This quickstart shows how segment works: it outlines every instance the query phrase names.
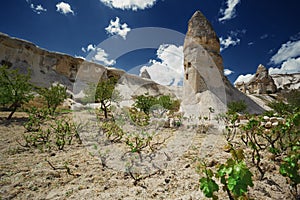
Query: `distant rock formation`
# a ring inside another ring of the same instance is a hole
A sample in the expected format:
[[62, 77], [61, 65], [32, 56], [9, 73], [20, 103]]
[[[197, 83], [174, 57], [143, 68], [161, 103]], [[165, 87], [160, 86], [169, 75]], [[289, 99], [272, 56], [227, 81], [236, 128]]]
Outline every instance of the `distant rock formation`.
[[270, 76], [267, 69], [261, 64], [260, 64], [257, 69], [256, 73], [252, 79], [248, 82], [247, 83], [241, 82], [236, 83], [235, 86], [237, 88], [242, 92], [248, 94], [263, 94], [274, 93], [277, 91], [277, 87], [272, 77], [273, 76]]
[[272, 77], [274, 81], [276, 86], [277, 86], [278, 91], [285, 90], [287, 90], [300, 89], [300, 73], [297, 73], [293, 74], [272, 74], [271, 77]]
[[151, 79], [151, 77], [147, 70], [146, 69], [142, 69], [140, 75], [140, 77], [148, 79]]
[[[223, 70], [223, 61], [220, 52], [220, 41], [212, 26], [206, 18], [200, 11], [196, 11], [188, 23], [188, 29], [185, 40], [184, 45], [184, 94], [183, 107], [190, 112], [194, 112], [193, 115], [201, 114], [205, 109], [204, 114], [208, 114], [208, 108], [211, 107], [215, 109], [216, 113], [224, 112], [227, 107], [227, 103], [234, 101], [244, 100], [248, 106], [248, 111], [251, 113], [260, 113], [265, 110], [248, 97], [234, 87], [224, 75]], [[207, 98], [211, 99], [208, 102]]]

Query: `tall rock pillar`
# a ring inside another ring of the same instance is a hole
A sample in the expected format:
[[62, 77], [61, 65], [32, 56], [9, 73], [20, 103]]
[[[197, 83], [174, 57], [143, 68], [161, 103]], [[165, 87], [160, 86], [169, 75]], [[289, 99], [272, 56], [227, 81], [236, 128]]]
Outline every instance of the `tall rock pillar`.
[[223, 82], [223, 65], [222, 58], [220, 55], [220, 45], [219, 40], [209, 21], [206, 18], [200, 11], [196, 11], [192, 17], [189, 21], [188, 25], [188, 29], [185, 40], [184, 45], [184, 82], [185, 96], [192, 94], [197, 94], [209, 90], [211, 91], [221, 99], [225, 96], [225, 90]]

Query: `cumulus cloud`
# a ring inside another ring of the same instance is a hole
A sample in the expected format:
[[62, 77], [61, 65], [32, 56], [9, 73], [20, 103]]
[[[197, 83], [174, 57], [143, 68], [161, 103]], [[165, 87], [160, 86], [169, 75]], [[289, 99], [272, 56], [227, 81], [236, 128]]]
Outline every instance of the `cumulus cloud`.
[[136, 11], [139, 9], [144, 10], [144, 9], [152, 7], [156, 2], [156, 0], [99, 0], [103, 3], [108, 6], [112, 8], [116, 8], [124, 10], [126, 9]]
[[[80, 49], [85, 53], [89, 53], [91, 52], [95, 55], [92, 57], [92, 61], [96, 62], [95, 61], [100, 63], [101, 64], [108, 66], [112, 66], [116, 64], [116, 61], [113, 59], [109, 59], [109, 55], [104, 49], [97, 47], [95, 46], [97, 45], [90, 44], [86, 47], [87, 48], [83, 47]], [[86, 58], [78, 57], [84, 59]]]
[[220, 37], [220, 42], [221, 48], [220, 50], [222, 51], [226, 49], [231, 46], [235, 46], [240, 43], [240, 39], [238, 38], [233, 38], [230, 36], [229, 36], [226, 38]]
[[183, 76], [184, 72], [183, 65], [183, 46], [178, 46], [171, 44], [162, 44], [164, 45], [160, 45], [159, 49], [157, 51], [157, 58], [161, 61], [155, 60], [150, 60], [148, 66], [143, 66], [140, 70], [140, 72], [147, 70], [151, 78], [151, 79], [160, 84], [165, 85], [174, 85], [178, 86], [183, 84]]
[[96, 46], [92, 44], [89, 44], [86, 48], [82, 47], [81, 50], [86, 53], [86, 52], [95, 51], [96, 50]]
[[300, 57], [296, 58], [289, 58], [287, 61], [283, 62], [280, 68], [269, 68], [269, 73], [272, 74], [285, 74], [300, 73]]
[[291, 58], [295, 58], [300, 56], [300, 40], [296, 41], [289, 41], [281, 46], [281, 47], [274, 56], [273, 55], [269, 63], [278, 64], [279, 64]]
[[104, 49], [100, 48], [96, 48], [93, 45], [92, 47], [96, 49], [94, 50], [96, 51], [94, 56], [92, 60], [92, 61], [96, 61], [107, 66], [111, 66], [116, 64], [116, 61], [112, 59], [109, 59], [108, 56], [109, 56], [108, 53], [106, 53]]
[[234, 84], [238, 83], [242, 83], [242, 82], [246, 83], [250, 81], [254, 76], [254, 74], [248, 74], [244, 75], [240, 75], [236, 80], [234, 83]]
[[122, 37], [124, 39], [126, 39], [126, 37], [128, 33], [129, 31], [130, 33], [131, 27], [130, 29], [126, 23], [121, 24], [120, 21], [120, 20], [117, 16], [115, 21], [111, 20], [109, 26], [104, 29], [106, 30], [108, 34], [113, 35], [118, 35]]
[[219, 18], [220, 23], [221, 22], [227, 20], [229, 20], [235, 17], [236, 8], [237, 4], [241, 1], [239, 0], [227, 0], [227, 7], [224, 11], [224, 9], [221, 9], [220, 11], [223, 16], [224, 17]]
[[227, 76], [228, 76], [234, 73], [235, 72], [229, 69], [224, 69], [224, 75]]
[[61, 13], [65, 15], [69, 14], [67, 13], [72, 13], [74, 16], [74, 12], [71, 8], [70, 4], [63, 2], [58, 3], [56, 5], [56, 9], [57, 7], [56, 11]]

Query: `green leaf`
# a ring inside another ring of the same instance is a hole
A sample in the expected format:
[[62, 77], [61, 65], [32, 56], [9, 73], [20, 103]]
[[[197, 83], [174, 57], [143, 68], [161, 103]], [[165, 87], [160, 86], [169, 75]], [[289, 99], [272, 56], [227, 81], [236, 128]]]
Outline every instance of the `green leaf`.
[[208, 178], [204, 178], [204, 177], [200, 179], [200, 188], [206, 197], [211, 198], [215, 197], [214, 196], [213, 193], [219, 190], [219, 187], [214, 180]]
[[229, 177], [228, 180], [228, 184], [227, 182], [228, 186], [228, 189], [232, 191], [232, 189], [233, 191], [236, 185], [236, 181], [233, 177]]

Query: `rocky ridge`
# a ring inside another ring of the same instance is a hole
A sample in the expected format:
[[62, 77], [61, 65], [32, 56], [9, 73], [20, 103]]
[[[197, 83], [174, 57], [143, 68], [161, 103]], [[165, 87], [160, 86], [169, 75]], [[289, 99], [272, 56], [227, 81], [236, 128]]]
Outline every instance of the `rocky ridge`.
[[272, 74], [271, 76], [273, 79], [279, 91], [281, 90], [285, 90], [300, 89], [300, 73], [296, 73], [294, 74]]

